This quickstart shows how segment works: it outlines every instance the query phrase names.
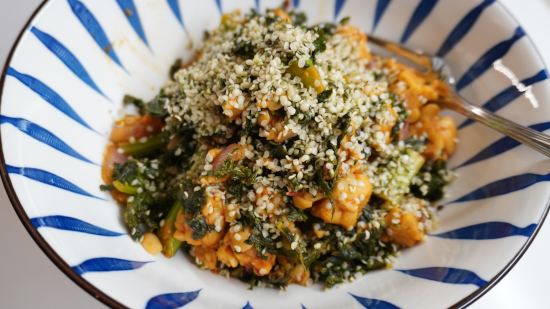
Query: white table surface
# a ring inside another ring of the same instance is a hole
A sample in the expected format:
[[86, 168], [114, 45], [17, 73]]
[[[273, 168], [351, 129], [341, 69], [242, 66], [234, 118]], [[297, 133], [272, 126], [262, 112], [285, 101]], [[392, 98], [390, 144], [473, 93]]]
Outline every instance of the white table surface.
[[[30, 237], [15, 213], [3, 187], [0, 190], [0, 308], [68, 308], [97, 309], [106, 307], [75, 284], [52, 263]], [[550, 254], [550, 248], [545, 244], [550, 244], [550, 222], [548, 220], [529, 249], [519, 262], [500, 283], [469, 308], [475, 309], [488, 308], [550, 308], [550, 302], [547, 298], [548, 288], [546, 281], [550, 274], [550, 265], [547, 261]], [[525, 31], [535, 43], [546, 64], [550, 64], [550, 0], [500, 0], [517, 18]], [[17, 36], [28, 19], [42, 0], [0, 0], [0, 62], [2, 67]]]

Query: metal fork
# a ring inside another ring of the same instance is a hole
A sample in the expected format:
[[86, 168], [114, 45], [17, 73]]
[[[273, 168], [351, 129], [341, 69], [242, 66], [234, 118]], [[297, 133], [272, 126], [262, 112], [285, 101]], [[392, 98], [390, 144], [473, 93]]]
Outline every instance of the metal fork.
[[546, 135], [534, 130], [520, 125], [497, 115], [480, 107], [475, 106], [469, 103], [458, 95], [455, 90], [455, 81], [448, 66], [445, 61], [441, 58], [429, 55], [422, 52], [415, 52], [401, 45], [393, 43], [383, 39], [369, 35], [369, 42], [379, 47], [396, 55], [423, 67], [430, 73], [438, 73], [446, 86], [444, 90], [449, 99], [427, 102], [437, 104], [443, 108], [447, 108], [498, 131], [511, 138], [534, 149], [547, 156], [550, 157], [550, 136]]

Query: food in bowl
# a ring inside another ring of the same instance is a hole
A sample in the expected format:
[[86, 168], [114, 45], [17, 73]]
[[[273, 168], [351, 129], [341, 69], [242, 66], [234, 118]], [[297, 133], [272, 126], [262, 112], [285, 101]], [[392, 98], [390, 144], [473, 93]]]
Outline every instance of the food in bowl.
[[454, 174], [445, 168], [445, 163], [456, 147], [456, 126], [451, 118], [439, 116], [439, 106], [427, 103], [441, 96], [439, 79], [434, 75], [419, 72], [394, 61], [371, 54], [367, 45], [367, 36], [344, 19], [338, 24], [323, 24], [307, 28], [305, 14], [277, 9], [243, 15], [238, 11], [223, 15], [219, 28], [206, 33], [192, 60], [184, 64], [180, 60], [172, 67], [169, 80], [154, 99], [148, 102], [126, 95], [123, 102], [135, 105], [139, 115], [125, 115], [112, 130], [102, 171], [103, 190], [109, 190], [115, 200], [125, 206], [124, 217], [132, 238], [152, 254], [162, 253], [170, 259], [181, 247], [187, 250], [200, 268], [248, 282], [253, 286], [285, 287], [292, 283], [308, 286], [321, 280], [329, 287], [354, 280], [370, 270], [391, 267], [402, 248], [417, 245], [438, 225], [435, 202], [442, 198]]

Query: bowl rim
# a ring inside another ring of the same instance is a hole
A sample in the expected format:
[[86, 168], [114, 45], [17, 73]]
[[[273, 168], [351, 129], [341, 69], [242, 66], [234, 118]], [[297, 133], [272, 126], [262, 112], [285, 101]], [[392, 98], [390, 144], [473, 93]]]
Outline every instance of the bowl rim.
[[[31, 221], [18, 198], [7, 171], [1, 133], [0, 135], [0, 176], [9, 199], [16, 213], [24, 227], [38, 246], [49, 259], [70, 279], [77, 285], [93, 297], [111, 308], [128, 308], [96, 287], [74, 271], [57, 253], [40, 234]], [[449, 307], [451, 309], [459, 309], [466, 308], [472, 304], [488, 292], [502, 280], [518, 262], [523, 256], [534, 240], [542, 226], [550, 209], [550, 199], [548, 200], [536, 228], [517, 253], [507, 264], [503, 269], [492, 278], [483, 286]], [[47, 4], [56, 0], [43, 0], [41, 4], [35, 9], [19, 33], [11, 48], [1, 73], [0, 78], [0, 112], [2, 105], [2, 100], [7, 70], [17, 48], [26, 30], [46, 5]], [[526, 35], [536, 53], [546, 69], [546, 65], [539, 51], [536, 46], [528, 35]], [[518, 21], [508, 8], [501, 4], [500, 1], [496, 1], [501, 8], [519, 25]]]

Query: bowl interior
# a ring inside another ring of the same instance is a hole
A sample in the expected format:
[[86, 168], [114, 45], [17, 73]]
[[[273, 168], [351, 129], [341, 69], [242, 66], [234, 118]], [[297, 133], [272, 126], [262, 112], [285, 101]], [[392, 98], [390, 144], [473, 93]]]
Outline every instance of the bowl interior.
[[[150, 100], [168, 77], [167, 71], [176, 58], [190, 59], [194, 46], [202, 39], [204, 30], [216, 27], [222, 13], [240, 9], [245, 12], [252, 8], [261, 11], [279, 6], [281, 1], [254, 0], [206, 0], [202, 1], [154, 0], [133, 1], [49, 0], [38, 12], [24, 31], [7, 64], [1, 92], [1, 131], [4, 181], [15, 207], [25, 224], [38, 230], [37, 241], [46, 243], [62, 261], [58, 264], [64, 271], [78, 274], [75, 281], [89, 291], [91, 285], [100, 291], [100, 299], [111, 298], [123, 306], [157, 308], [168, 305], [207, 308], [279, 308], [283, 304], [294, 308], [330, 308], [334, 307], [405, 308], [437, 308], [465, 305], [494, 283], [498, 276], [525, 248], [544, 219], [549, 193], [550, 168], [545, 157], [481, 125], [449, 113], [460, 127], [458, 148], [450, 162], [460, 176], [453, 184], [440, 212], [441, 226], [428, 241], [404, 252], [393, 270], [374, 271], [350, 284], [324, 292], [319, 284], [309, 288], [293, 285], [284, 292], [268, 289], [247, 290], [246, 284], [199, 270], [182, 252], [169, 260], [160, 255], [152, 257], [128, 236], [121, 218], [121, 211], [108, 194], [99, 191], [102, 154], [113, 122], [123, 114], [122, 97], [127, 94]], [[525, 33], [501, 5], [491, 0], [441, 1], [417, 0], [375, 1], [347, 0], [295, 0], [289, 5], [308, 14], [309, 25], [337, 21], [346, 16], [363, 31], [444, 57], [450, 65], [462, 95], [476, 105], [482, 106], [516, 122], [542, 131], [550, 128], [550, 87], [544, 65]]]

